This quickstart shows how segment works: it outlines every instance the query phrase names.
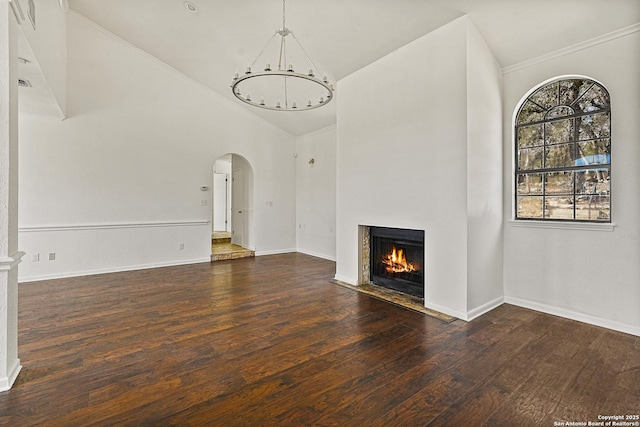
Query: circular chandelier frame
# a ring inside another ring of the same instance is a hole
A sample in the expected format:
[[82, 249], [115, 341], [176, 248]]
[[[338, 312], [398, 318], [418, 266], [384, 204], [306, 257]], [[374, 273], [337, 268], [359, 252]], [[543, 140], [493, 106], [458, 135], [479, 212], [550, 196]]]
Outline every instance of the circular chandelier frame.
[[[234, 81], [231, 87], [234, 95], [241, 101], [250, 105], [260, 108], [277, 111], [303, 111], [318, 108], [329, 102], [333, 97], [333, 89], [331, 84], [314, 76], [293, 71], [275, 70], [277, 71], [248, 72], [244, 75], [234, 79]], [[317, 103], [313, 103], [310, 99], [307, 103], [299, 106], [295, 100], [290, 106], [288, 100], [285, 96], [284, 106], [277, 102], [275, 106], [266, 104], [263, 99], [256, 101], [251, 98], [250, 94], [244, 97], [240, 88], [241, 83], [253, 78], [259, 78], [265, 76], [280, 76], [286, 79], [301, 79], [312, 82], [320, 86], [326, 90], [326, 97], [321, 97]]]
[[[297, 39], [294, 33], [285, 26], [285, 0], [283, 0], [283, 9], [282, 28], [275, 32], [258, 56], [242, 75], [236, 72], [231, 85], [232, 92], [237, 99], [252, 106], [273, 111], [304, 111], [318, 108], [327, 104], [333, 99], [335, 87], [328, 80], [326, 76], [321, 79], [315, 76], [320, 74], [317, 68]], [[279, 78], [281, 82], [282, 94], [276, 101], [265, 102], [264, 98], [254, 98], [245, 87], [249, 81], [265, 80], [266, 76]], [[296, 72], [291, 63], [285, 68], [283, 64], [287, 64], [287, 47], [285, 38], [290, 34], [309, 63], [308, 73]], [[280, 43], [277, 69], [272, 70], [270, 65], [267, 61], [264, 71], [253, 72], [252, 68], [262, 55], [276, 35], [280, 35]], [[305, 86], [316, 89], [316, 97], [312, 97], [310, 93], [303, 96], [290, 96], [288, 80], [298, 83], [302, 82]], [[296, 98], [308, 101], [298, 105]]]

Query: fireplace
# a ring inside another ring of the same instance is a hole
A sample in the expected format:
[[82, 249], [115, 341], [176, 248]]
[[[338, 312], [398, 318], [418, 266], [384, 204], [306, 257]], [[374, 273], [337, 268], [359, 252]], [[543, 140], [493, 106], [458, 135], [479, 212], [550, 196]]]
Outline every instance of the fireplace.
[[370, 227], [369, 270], [371, 283], [422, 298], [424, 298], [424, 231], [381, 227]]

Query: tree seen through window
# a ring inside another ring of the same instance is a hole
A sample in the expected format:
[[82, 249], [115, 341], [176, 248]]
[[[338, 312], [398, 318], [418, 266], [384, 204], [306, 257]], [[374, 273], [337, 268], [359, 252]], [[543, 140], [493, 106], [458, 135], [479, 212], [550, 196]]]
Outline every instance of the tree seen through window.
[[610, 196], [611, 150], [611, 114], [609, 94], [603, 86], [591, 79], [566, 79], [547, 84], [534, 91], [522, 104], [516, 117], [515, 134], [515, 218], [523, 220], [557, 220], [603, 222], [611, 222]]

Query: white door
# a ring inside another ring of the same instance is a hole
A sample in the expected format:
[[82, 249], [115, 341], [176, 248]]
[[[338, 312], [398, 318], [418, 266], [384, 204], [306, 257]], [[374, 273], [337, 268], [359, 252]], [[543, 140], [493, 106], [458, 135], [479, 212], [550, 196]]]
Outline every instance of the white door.
[[243, 169], [233, 169], [232, 174], [232, 243], [242, 246], [244, 245], [244, 215], [245, 217], [244, 208], [245, 210], [244, 201], [244, 173]]
[[213, 231], [227, 231], [227, 178], [227, 174], [221, 173], [214, 173], [213, 186]]

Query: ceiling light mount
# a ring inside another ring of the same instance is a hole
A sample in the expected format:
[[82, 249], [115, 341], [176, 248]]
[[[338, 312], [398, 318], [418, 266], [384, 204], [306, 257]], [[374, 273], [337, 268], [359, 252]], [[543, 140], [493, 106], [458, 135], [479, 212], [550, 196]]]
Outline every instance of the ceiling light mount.
[[198, 14], [199, 11], [197, 5], [196, 5], [190, 1], [185, 1], [184, 4], [185, 8], [190, 12], [196, 14]]
[[[334, 94], [334, 87], [327, 77], [320, 78], [316, 75], [323, 75], [309, 57], [293, 32], [286, 27], [285, 10], [285, 0], [283, 2], [282, 27], [274, 33], [261, 52], [251, 64], [247, 66], [243, 75], [236, 71], [231, 87], [232, 92], [240, 101], [256, 107], [276, 111], [302, 111], [318, 108], [330, 102]], [[270, 61], [266, 60], [272, 41], [280, 39], [275, 51], [278, 59], [277, 68], [272, 68]], [[262, 58], [265, 64], [263, 71], [254, 71], [253, 67]], [[304, 62], [303, 70], [308, 72], [299, 72], [294, 69], [294, 60], [297, 65]], [[288, 35], [296, 43], [292, 46], [286, 44]]]

